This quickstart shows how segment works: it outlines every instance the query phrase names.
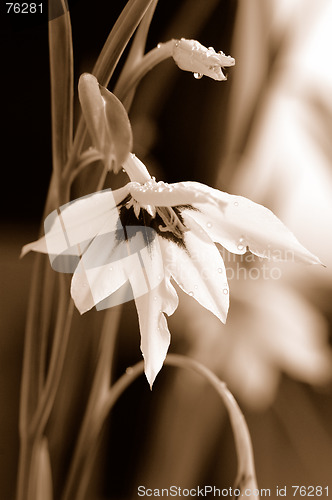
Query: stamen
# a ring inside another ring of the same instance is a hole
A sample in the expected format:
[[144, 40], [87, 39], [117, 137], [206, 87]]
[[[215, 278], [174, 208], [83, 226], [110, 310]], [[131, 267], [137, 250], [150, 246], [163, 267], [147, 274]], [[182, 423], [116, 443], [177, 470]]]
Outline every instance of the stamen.
[[156, 207], [156, 211], [163, 221], [166, 226], [159, 225], [159, 230], [163, 232], [171, 232], [177, 237], [181, 238], [184, 232], [188, 230], [180, 220], [174, 210], [170, 207]]

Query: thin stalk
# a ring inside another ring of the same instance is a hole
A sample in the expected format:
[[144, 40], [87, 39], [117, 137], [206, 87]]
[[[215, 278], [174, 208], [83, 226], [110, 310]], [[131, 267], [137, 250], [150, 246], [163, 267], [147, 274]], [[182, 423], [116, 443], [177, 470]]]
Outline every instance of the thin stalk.
[[[49, 367], [46, 382], [41, 395], [36, 403], [36, 407], [32, 413], [28, 416], [29, 397], [31, 397], [31, 378], [23, 378], [22, 385], [22, 396], [20, 428], [21, 436], [21, 447], [19, 464], [17, 500], [26, 500], [26, 496], [29, 489], [29, 484], [34, 473], [31, 469], [33, 463], [32, 459], [33, 455], [33, 451], [36, 443], [41, 437], [51, 411], [59, 384], [62, 372], [70, 329], [73, 307], [72, 301], [67, 308], [67, 301], [64, 291], [64, 276], [60, 276], [60, 304], [54, 336]], [[29, 331], [28, 340], [25, 355], [25, 370], [28, 366], [33, 367], [32, 361], [34, 360], [33, 347], [36, 343]]]
[[114, 93], [116, 94], [118, 90], [122, 86], [122, 82], [126, 80], [128, 73], [130, 73], [133, 67], [137, 66], [143, 57], [144, 55], [147, 37], [149, 29], [154, 13], [158, 0], [152, 0], [152, 1], [144, 16], [137, 29], [134, 37], [127, 57], [124, 65], [121, 72], [114, 89]]
[[[210, 370], [195, 360], [182, 355], [168, 354], [164, 363], [168, 365], [192, 370], [201, 375], [213, 386], [222, 400], [229, 414], [234, 436], [238, 462], [238, 472], [234, 488], [243, 491], [247, 488], [253, 492], [257, 489], [252, 447], [249, 432], [243, 415], [233, 396], [222, 381]], [[104, 405], [98, 416], [99, 418], [95, 424], [93, 446], [91, 446], [90, 451], [86, 458], [82, 471], [81, 478], [76, 495], [73, 500], [84, 500], [88, 487], [90, 476], [97, 453], [100, 442], [102, 429], [108, 415], [119, 398], [128, 386], [144, 372], [144, 362], [142, 361], [132, 367], [128, 368], [125, 374], [120, 377], [110, 389], [104, 403]], [[260, 497], [252, 493], [250, 498], [253, 500]]]
[[156, 47], [143, 56], [137, 65], [133, 67], [130, 73], [128, 73], [127, 78], [123, 81], [121, 86], [117, 87], [117, 91], [114, 92], [116, 96], [120, 99], [127, 110], [129, 109], [131, 103], [133, 90], [134, 91], [137, 86], [146, 74], [158, 64], [172, 56], [174, 44], [174, 40], [171, 40], [165, 43], [161, 43]]
[[[69, 151], [71, 147], [73, 138], [73, 56], [72, 37], [70, 17], [65, 0], [49, 0], [49, 49], [51, 92], [52, 140], [52, 156], [53, 170], [56, 176], [57, 192], [59, 195], [61, 178], [61, 173], [67, 162]], [[62, 15], [53, 17], [57, 11], [62, 12]]]
[[62, 500], [72, 500], [75, 496], [75, 490], [80, 481], [82, 474], [82, 468], [87, 455], [89, 454], [93, 441], [95, 422], [98, 418], [99, 412], [103, 405], [108, 393], [111, 380], [111, 376], [113, 365], [115, 345], [122, 307], [121, 306], [107, 310], [105, 317], [100, 339], [99, 348], [99, 357], [92, 387], [73, 456], [68, 476], [62, 496]]
[[[32, 433], [41, 433], [44, 429], [52, 409], [56, 394], [62, 374], [62, 370], [65, 358], [69, 336], [74, 308], [74, 304], [71, 299], [68, 305], [68, 300], [65, 293], [66, 289], [62, 286], [62, 293], [63, 299], [60, 304], [52, 348], [50, 362], [45, 385], [35, 414], [31, 424], [31, 429]], [[61, 279], [64, 276], [60, 275]]]
[[[139, 23], [153, 0], [129, 0], [116, 22], [111, 31], [97, 60], [92, 72], [102, 86], [107, 87], [119, 60], [123, 52]], [[81, 114], [78, 124], [68, 161], [62, 176], [62, 182], [66, 183], [66, 181], [81, 152], [84, 142], [86, 134], [86, 126]]]
[[102, 86], [107, 86], [113, 74], [115, 68], [123, 52], [139, 23], [153, 0], [129, 0], [121, 13], [109, 35], [93, 69], [92, 73], [97, 79]]
[[65, 187], [66, 193], [66, 200], [69, 201], [70, 199], [70, 191], [73, 183], [76, 178], [86, 167], [91, 165], [96, 162], [103, 159], [103, 157], [101, 153], [94, 149], [92, 151], [88, 150], [81, 155], [80, 160], [77, 167], [71, 172]]

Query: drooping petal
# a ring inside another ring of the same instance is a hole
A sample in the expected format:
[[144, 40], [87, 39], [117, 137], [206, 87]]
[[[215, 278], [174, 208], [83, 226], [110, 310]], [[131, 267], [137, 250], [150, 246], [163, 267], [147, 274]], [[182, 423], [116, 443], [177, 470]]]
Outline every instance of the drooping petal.
[[219, 191], [197, 182], [189, 181], [169, 184], [162, 181], [156, 182], [153, 178], [141, 185], [138, 181], [129, 183], [129, 187], [131, 196], [142, 205], [150, 205], [162, 207], [170, 207], [182, 205], [192, 205], [198, 203], [209, 203], [217, 206], [221, 209], [225, 206], [226, 202], [219, 196]]
[[198, 302], [225, 323], [229, 306], [229, 291], [224, 263], [222, 258], [216, 247], [206, 232], [186, 213], [182, 213], [185, 226], [190, 230], [184, 233], [184, 242], [186, 250], [178, 245], [164, 240], [162, 243], [164, 249], [165, 259], [165, 266], [180, 287]]
[[100, 86], [96, 78], [90, 74], [86, 73], [80, 76], [78, 87], [79, 97], [84, 117], [94, 146], [104, 155], [107, 167], [113, 169], [116, 174], [132, 149], [132, 131], [127, 113], [121, 102], [110, 92], [105, 88]]
[[178, 305], [178, 297], [176, 292], [170, 281], [170, 276], [166, 275], [162, 282], [154, 289], [145, 294], [135, 298], [135, 301], [138, 314], [141, 336], [141, 349], [144, 359], [144, 368], [146, 376], [151, 388], [157, 375], [161, 368], [165, 359], [168, 349], [170, 341], [170, 335], [165, 314], [169, 315], [173, 314]]
[[81, 255], [90, 243], [93, 238], [104, 229], [104, 233], [110, 230], [106, 223], [114, 225], [114, 220], [117, 220], [118, 216], [117, 204], [125, 198], [129, 192], [128, 185], [120, 189], [113, 191], [109, 189], [85, 196], [76, 200], [72, 201], [49, 214], [44, 223], [45, 231], [45, 236], [34, 242], [25, 245], [22, 250], [21, 256], [24, 256], [28, 251], [34, 251], [49, 254], [52, 265], [58, 256], [63, 256], [62, 261], [56, 270], [63, 272], [73, 272], [74, 269], [69, 270], [65, 264], [67, 257]]
[[244, 254], [248, 249], [257, 256], [277, 261], [287, 260], [300, 261], [312, 264], [320, 264], [319, 259], [302, 246], [290, 230], [267, 208], [244, 197], [232, 195], [213, 189], [213, 196], [217, 195], [224, 205], [221, 211], [216, 204], [203, 203], [199, 202], [194, 204], [198, 211], [190, 211], [190, 215], [206, 230], [213, 241], [220, 244], [229, 251], [236, 254]]

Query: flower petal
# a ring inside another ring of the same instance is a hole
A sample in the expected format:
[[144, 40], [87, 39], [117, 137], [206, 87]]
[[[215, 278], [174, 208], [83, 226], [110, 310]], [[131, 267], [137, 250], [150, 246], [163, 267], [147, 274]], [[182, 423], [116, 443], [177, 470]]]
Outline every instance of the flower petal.
[[[129, 301], [143, 295], [156, 288], [164, 278], [163, 262], [156, 232], [151, 228], [139, 226], [129, 226], [123, 227], [118, 219], [116, 225], [107, 232], [103, 231], [97, 235], [82, 257], [72, 279], [71, 293], [76, 306], [82, 314], [94, 306], [99, 310]], [[112, 295], [123, 286], [116, 296]]]
[[[49, 214], [44, 223], [45, 232], [45, 236], [34, 242], [25, 245], [22, 250], [21, 257], [30, 251], [34, 251], [44, 253], [49, 253], [52, 266], [58, 271], [65, 272], [73, 272], [77, 264], [77, 259], [74, 267], [68, 264], [70, 256], [77, 256], [81, 255], [96, 235], [101, 232], [104, 226], [104, 232], [108, 232], [110, 223], [114, 227], [114, 220], [118, 220], [118, 215], [117, 204], [125, 198], [129, 192], [128, 185], [120, 189], [113, 191], [109, 189], [85, 196], [66, 204]], [[58, 258], [57, 262], [54, 261]]]
[[131, 196], [142, 205], [150, 205], [162, 207], [170, 207], [182, 205], [192, 205], [195, 203], [209, 203], [217, 206], [222, 209], [227, 203], [219, 197], [219, 191], [197, 182], [189, 181], [169, 184], [162, 181], [156, 182], [153, 178], [141, 185], [138, 181], [129, 183], [129, 187]]
[[184, 242], [186, 250], [177, 245], [170, 242], [163, 242], [166, 256], [165, 261], [166, 270], [171, 273], [177, 283], [184, 291], [195, 299], [204, 307], [210, 311], [225, 324], [229, 305], [229, 291], [224, 263], [222, 258], [216, 247], [206, 232], [186, 213], [182, 213], [185, 226], [190, 230], [184, 233]]
[[168, 349], [170, 341], [170, 335], [164, 313], [171, 316], [177, 307], [178, 303], [178, 298], [175, 290], [170, 281], [170, 277], [168, 274], [157, 287], [146, 294], [135, 298], [135, 301], [138, 314], [141, 336], [141, 349], [144, 359], [145, 373], [151, 388], [157, 375], [161, 368], [165, 359]]
[[213, 241], [220, 244], [229, 251], [236, 254], [244, 254], [248, 249], [257, 256], [277, 261], [287, 260], [300, 261], [312, 264], [320, 264], [320, 260], [303, 246], [299, 242], [293, 234], [269, 209], [246, 198], [225, 193], [213, 189], [213, 197], [217, 195], [224, 205], [221, 210], [214, 204], [204, 204], [199, 202], [194, 204], [198, 211], [190, 211], [191, 217], [206, 230]]
[[105, 88], [100, 86], [96, 78], [90, 74], [86, 73], [80, 76], [78, 87], [79, 97], [84, 117], [94, 146], [104, 155], [107, 167], [113, 169], [116, 174], [132, 149], [132, 131], [127, 113], [121, 102], [110, 92]]

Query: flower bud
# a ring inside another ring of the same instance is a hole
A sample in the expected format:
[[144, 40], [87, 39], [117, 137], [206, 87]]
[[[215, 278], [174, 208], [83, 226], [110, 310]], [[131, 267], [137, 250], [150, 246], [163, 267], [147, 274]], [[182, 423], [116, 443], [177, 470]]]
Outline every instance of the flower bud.
[[227, 56], [222, 52], [216, 52], [212, 47], [208, 48], [205, 47], [196, 40], [189, 40], [182, 38], [179, 40], [174, 40], [173, 51], [173, 59], [180, 69], [193, 72], [196, 77], [199, 78], [204, 75], [218, 81], [222, 81], [227, 79], [223, 73], [221, 68], [223, 68], [235, 65], [235, 59], [229, 56]]

